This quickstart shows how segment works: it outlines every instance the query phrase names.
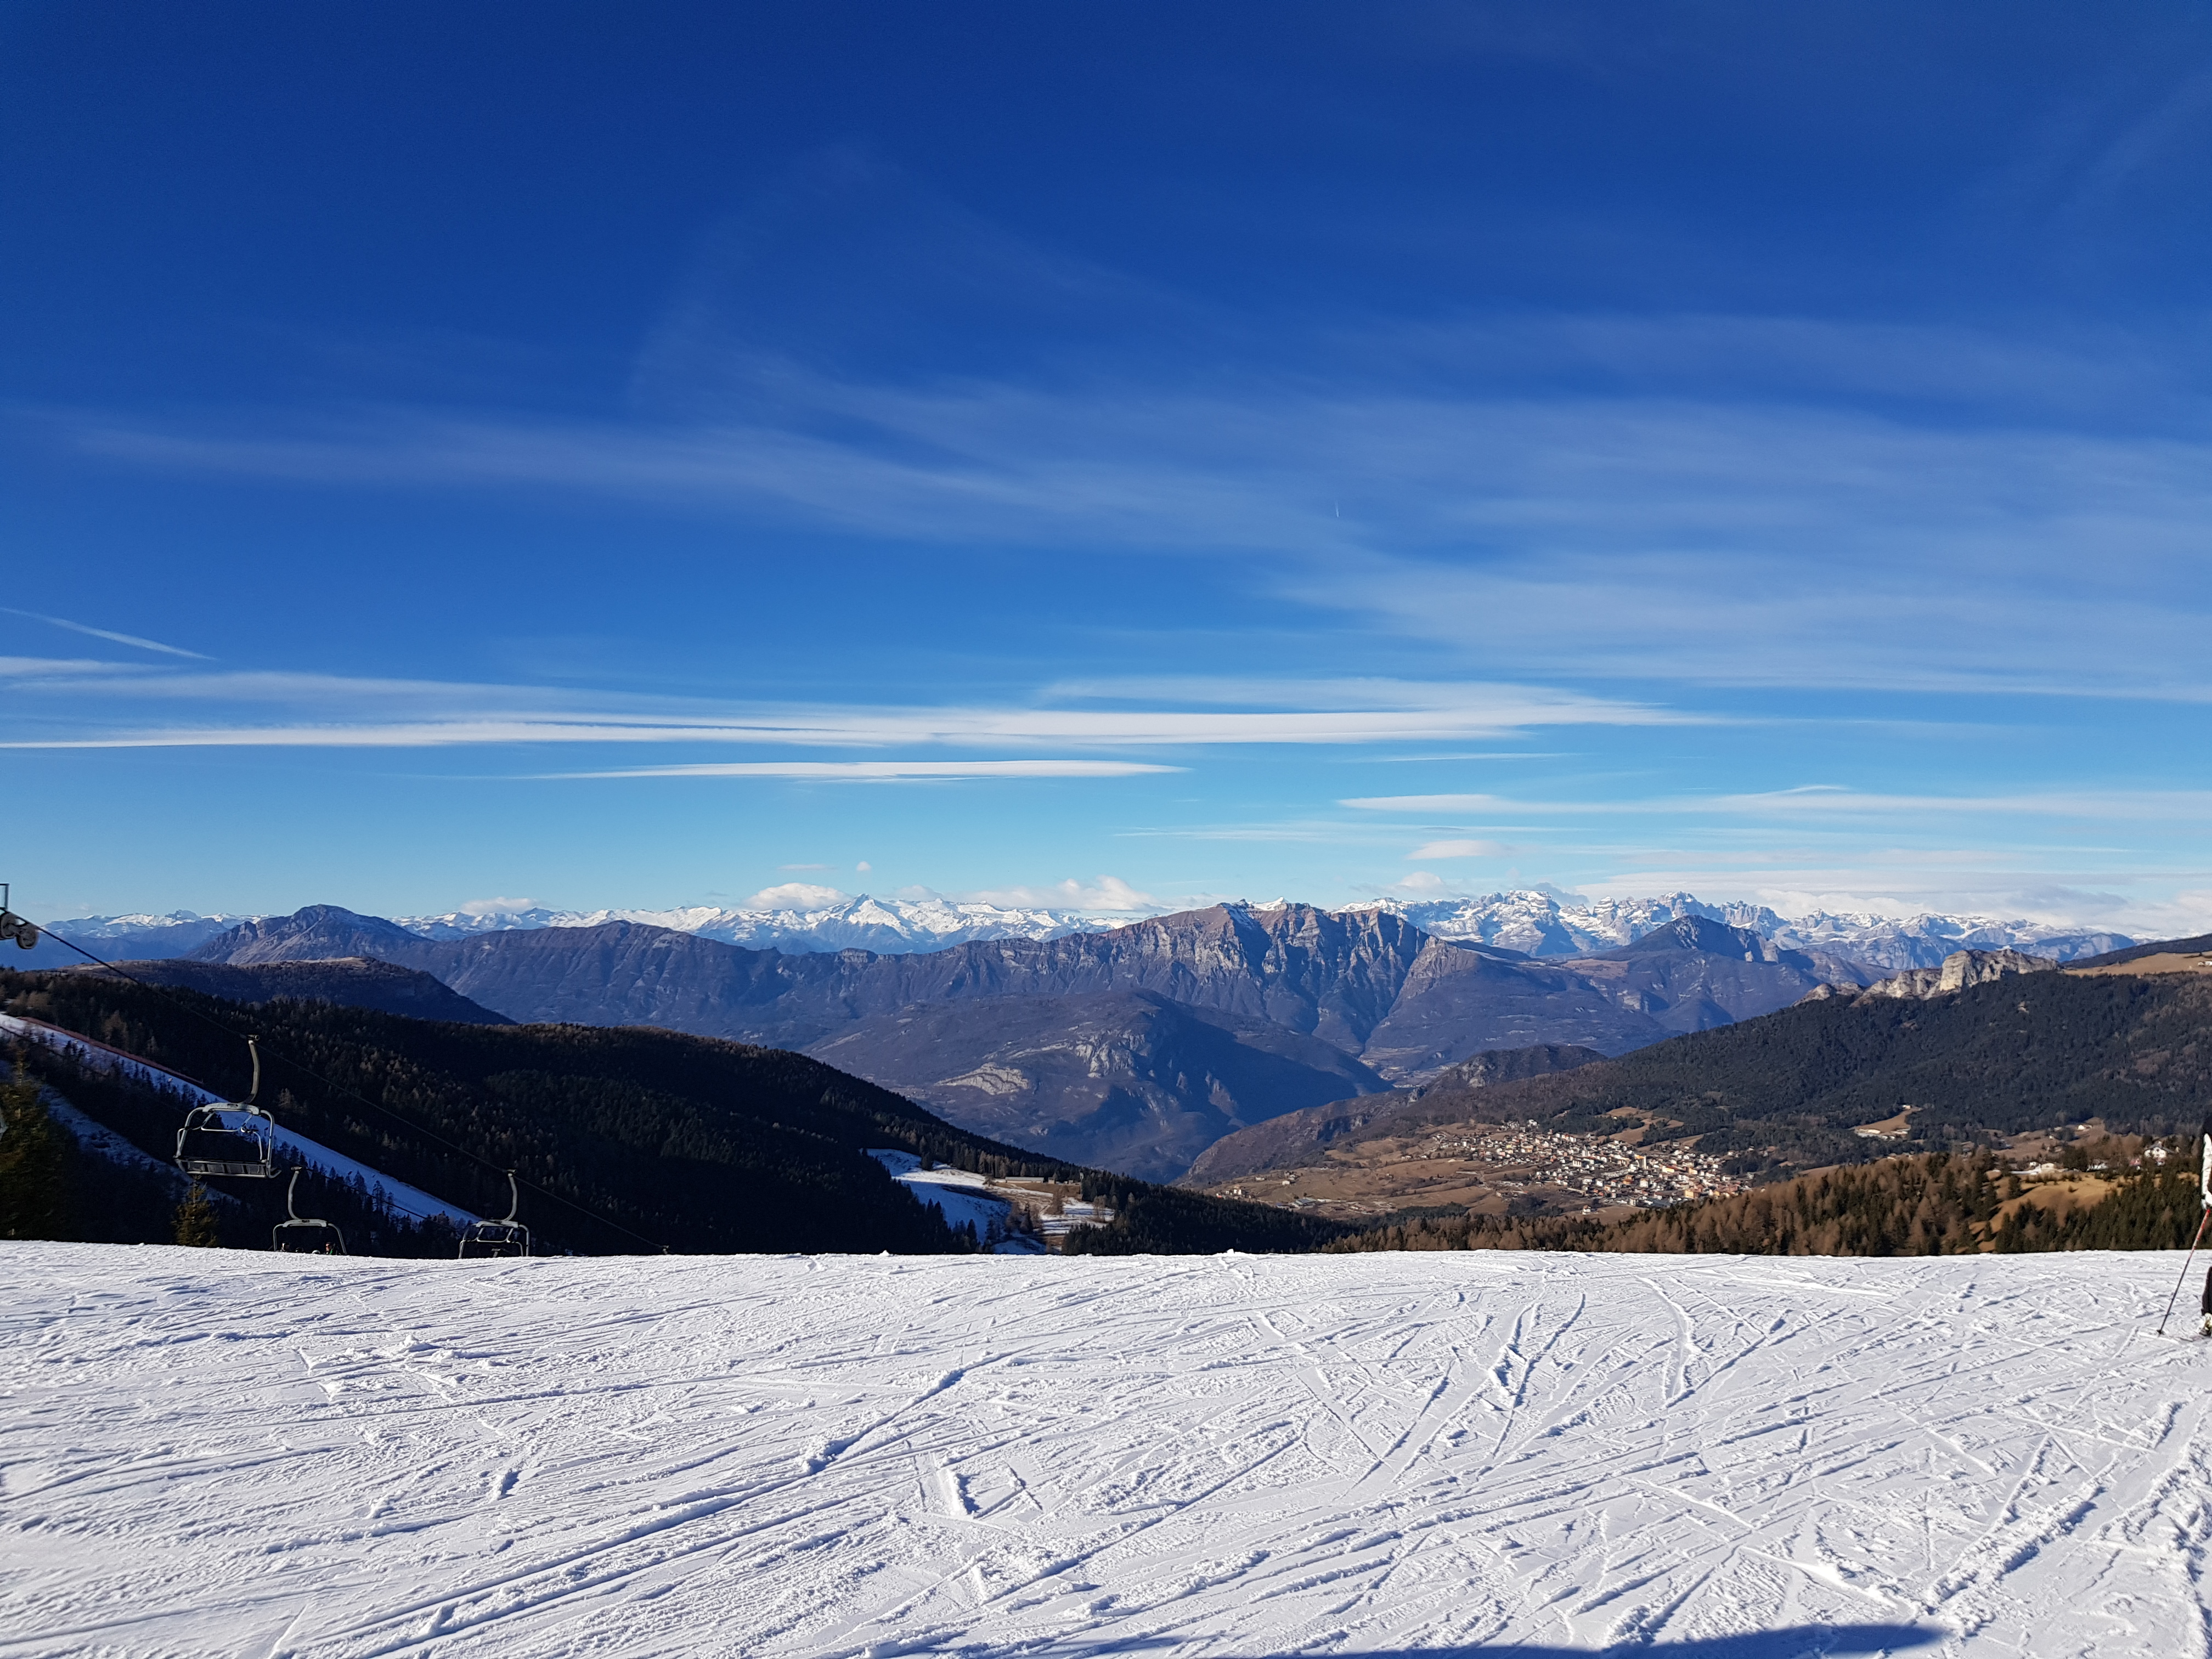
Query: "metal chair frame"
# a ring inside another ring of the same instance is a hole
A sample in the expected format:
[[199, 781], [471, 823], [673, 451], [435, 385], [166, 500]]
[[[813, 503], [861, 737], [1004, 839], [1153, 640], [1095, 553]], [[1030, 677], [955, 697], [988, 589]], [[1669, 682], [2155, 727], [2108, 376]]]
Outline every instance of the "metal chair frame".
[[[286, 1194], [288, 1218], [271, 1228], [271, 1251], [292, 1253], [292, 1248], [286, 1241], [287, 1236], [296, 1234], [302, 1240], [320, 1238], [324, 1243], [335, 1243], [337, 1255], [349, 1254], [343, 1231], [335, 1224], [322, 1218], [299, 1217], [294, 1200], [301, 1166], [294, 1165]], [[324, 1252], [319, 1248], [310, 1248], [300, 1253], [319, 1254]]]
[[[261, 1072], [256, 1038], [247, 1038], [252, 1065], [252, 1082], [246, 1101], [208, 1103], [190, 1109], [178, 1133], [174, 1164], [186, 1175], [268, 1179], [278, 1173], [274, 1118], [257, 1103]], [[244, 1124], [230, 1123], [225, 1114], [245, 1115]]]
[[530, 1230], [515, 1219], [519, 1206], [519, 1189], [514, 1171], [509, 1170], [510, 1204], [507, 1215], [500, 1219], [473, 1222], [462, 1232], [456, 1257], [460, 1260], [527, 1257], [531, 1255]]

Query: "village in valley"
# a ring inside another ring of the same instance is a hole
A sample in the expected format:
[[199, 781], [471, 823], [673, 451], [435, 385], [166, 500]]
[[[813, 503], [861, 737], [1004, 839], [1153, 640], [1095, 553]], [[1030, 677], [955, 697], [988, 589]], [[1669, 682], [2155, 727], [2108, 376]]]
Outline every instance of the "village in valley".
[[1471, 1210], [1479, 1213], [1599, 1213], [1658, 1207], [1734, 1194], [1743, 1183], [1723, 1172], [1723, 1158], [1679, 1142], [1644, 1148], [1632, 1137], [1549, 1131], [1532, 1122], [1501, 1125], [1467, 1123], [1332, 1150], [1323, 1165], [1262, 1172], [1211, 1188], [1216, 1194], [1349, 1218], [1407, 1210]]

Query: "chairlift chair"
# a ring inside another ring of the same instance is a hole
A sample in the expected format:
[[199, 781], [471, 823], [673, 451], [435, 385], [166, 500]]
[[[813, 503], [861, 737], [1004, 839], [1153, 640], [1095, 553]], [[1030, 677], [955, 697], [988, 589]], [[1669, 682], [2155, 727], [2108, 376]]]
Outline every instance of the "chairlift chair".
[[515, 1258], [531, 1255], [530, 1231], [515, 1219], [519, 1206], [519, 1190], [514, 1172], [509, 1170], [510, 1204], [507, 1213], [502, 1219], [472, 1222], [463, 1232], [457, 1254], [459, 1259]]
[[271, 1228], [271, 1249], [276, 1252], [344, 1255], [348, 1253], [343, 1232], [335, 1224], [321, 1218], [299, 1217], [294, 1200], [301, 1166], [294, 1165], [287, 1191], [288, 1218]]
[[261, 1073], [257, 1040], [247, 1038], [252, 1065], [252, 1082], [246, 1101], [204, 1104], [191, 1109], [179, 1131], [174, 1164], [188, 1176], [270, 1178], [278, 1173], [274, 1118], [257, 1103]]

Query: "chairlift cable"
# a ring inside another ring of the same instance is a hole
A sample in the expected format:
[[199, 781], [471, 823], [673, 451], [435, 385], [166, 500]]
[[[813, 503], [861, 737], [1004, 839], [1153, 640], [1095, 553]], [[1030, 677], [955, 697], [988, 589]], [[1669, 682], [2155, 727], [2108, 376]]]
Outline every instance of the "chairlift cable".
[[[507, 1166], [492, 1162], [398, 1113], [330, 1079], [296, 1060], [287, 1059], [287, 1063], [327, 1090], [404, 1126], [418, 1134], [485, 1169], [516, 1178]], [[164, 997], [192, 1017], [235, 1039], [240, 1035], [223, 1022], [194, 1007], [168, 988], [147, 981], [93, 954], [64, 935], [42, 929], [44, 936], [66, 946], [94, 965], [148, 991]], [[534, 1193], [651, 1248], [668, 1254], [668, 1247], [534, 1182], [529, 1184]]]

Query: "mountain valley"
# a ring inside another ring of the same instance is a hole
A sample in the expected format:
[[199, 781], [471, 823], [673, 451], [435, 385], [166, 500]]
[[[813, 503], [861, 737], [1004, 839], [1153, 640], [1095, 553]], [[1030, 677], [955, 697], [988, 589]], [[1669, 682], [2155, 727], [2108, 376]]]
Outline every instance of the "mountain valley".
[[908, 1097], [962, 1127], [1037, 1152], [1154, 1180], [1172, 1180], [1220, 1137], [1279, 1113], [1388, 1088], [1382, 1076], [1324, 1040], [1267, 1022], [1175, 1001], [1154, 991], [915, 1004], [897, 1012], [864, 1019], [809, 1048], [811, 1055]]

